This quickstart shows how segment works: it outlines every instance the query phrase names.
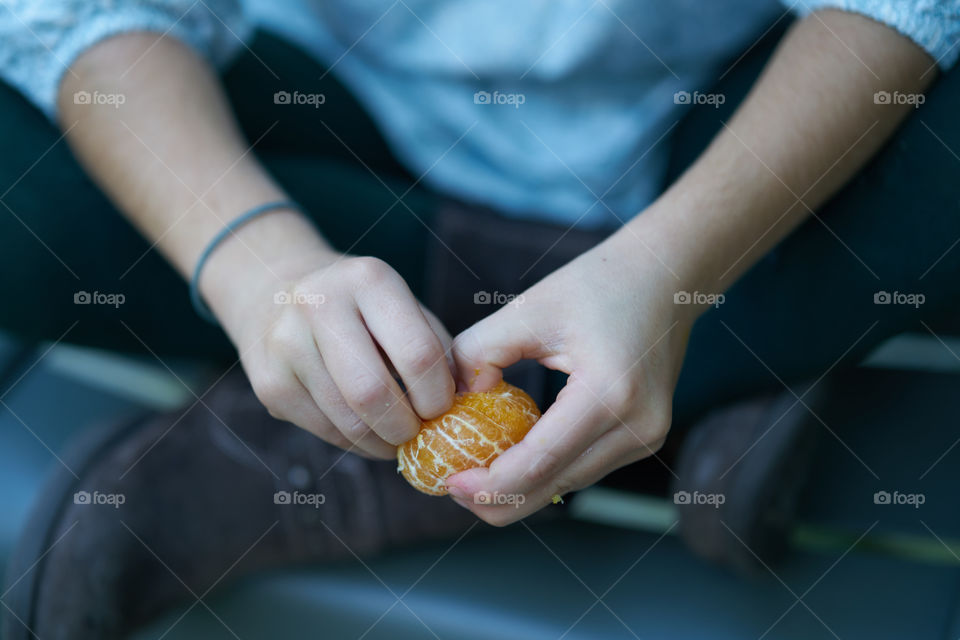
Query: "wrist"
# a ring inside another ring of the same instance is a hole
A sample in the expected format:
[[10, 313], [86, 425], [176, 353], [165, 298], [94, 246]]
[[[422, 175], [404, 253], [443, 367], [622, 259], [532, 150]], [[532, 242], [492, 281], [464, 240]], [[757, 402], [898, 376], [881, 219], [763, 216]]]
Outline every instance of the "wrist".
[[690, 226], [680, 215], [673, 215], [667, 203], [657, 202], [631, 220], [605, 242], [619, 264], [642, 277], [637, 285], [651, 292], [672, 308], [672, 315], [691, 324], [710, 307], [722, 302], [724, 291], [733, 281], [724, 282], [718, 275], [717, 253], [711, 245], [709, 237], [704, 235], [704, 229]]
[[230, 336], [236, 338], [243, 326], [253, 319], [265, 316], [272, 307], [273, 295], [277, 292], [287, 290], [292, 283], [304, 275], [334, 262], [341, 255], [329, 246], [312, 225], [299, 211], [292, 209], [277, 209], [251, 220], [226, 237], [212, 252], [199, 275], [199, 286], [202, 297]]

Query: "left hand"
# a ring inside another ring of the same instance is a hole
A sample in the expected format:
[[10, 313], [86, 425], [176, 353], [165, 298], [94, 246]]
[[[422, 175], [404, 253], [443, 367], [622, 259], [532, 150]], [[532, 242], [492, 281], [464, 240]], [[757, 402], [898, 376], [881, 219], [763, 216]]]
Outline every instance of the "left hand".
[[[620, 233], [540, 281], [517, 299], [460, 334], [454, 341], [453, 352], [460, 378], [474, 391], [491, 389], [502, 377], [502, 369], [522, 359], [535, 359], [545, 366], [570, 375], [557, 399], [521, 442], [507, 450], [487, 468], [470, 469], [446, 479], [453, 499], [491, 525], [502, 526], [520, 519], [551, 503], [553, 497], [591, 485], [618, 468], [654, 454], [662, 446], [670, 426], [673, 392], [683, 359], [689, 332], [698, 311], [694, 306], [674, 304], [674, 293], [681, 288], [675, 276], [629, 234]], [[518, 496], [502, 504], [475, 504], [472, 496], [481, 491]]]

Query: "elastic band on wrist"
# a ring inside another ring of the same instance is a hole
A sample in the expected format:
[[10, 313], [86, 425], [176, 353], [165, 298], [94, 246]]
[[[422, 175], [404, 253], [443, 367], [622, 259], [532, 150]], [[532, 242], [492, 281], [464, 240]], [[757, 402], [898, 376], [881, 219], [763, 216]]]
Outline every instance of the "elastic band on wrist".
[[263, 214], [277, 209], [286, 208], [299, 210], [299, 206], [295, 202], [289, 201], [274, 201], [254, 207], [228, 223], [224, 227], [208, 244], [199, 257], [189, 285], [189, 293], [191, 302], [197, 314], [212, 324], [217, 324], [217, 320], [206, 304], [202, 300], [199, 289], [199, 277], [206, 262], [212, 253], [227, 236], [233, 233], [246, 223]]

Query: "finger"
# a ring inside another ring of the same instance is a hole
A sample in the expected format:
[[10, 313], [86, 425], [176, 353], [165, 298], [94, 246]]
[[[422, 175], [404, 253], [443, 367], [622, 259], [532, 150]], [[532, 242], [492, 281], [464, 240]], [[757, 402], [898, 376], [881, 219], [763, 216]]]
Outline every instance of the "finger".
[[376, 345], [367, 330], [356, 307], [326, 313], [323, 318], [316, 314], [310, 317], [314, 327], [314, 334], [325, 367], [348, 406], [382, 439], [397, 446], [416, 436], [422, 423], [408, 403], [399, 386], [390, 374]]
[[553, 480], [533, 491], [529, 496], [532, 502], [542, 505], [552, 503], [558, 495], [561, 499], [568, 493], [592, 486], [617, 469], [637, 461], [656, 455], [664, 443], [665, 437], [649, 442], [644, 442], [635, 434], [630, 432], [627, 427], [620, 425], [610, 430], [602, 436], [585, 451], [566, 469]]
[[451, 378], [455, 380], [456, 375], [456, 371], [452, 353], [453, 339], [446, 328], [434, 314], [421, 305], [421, 309], [434, 332], [440, 341], [444, 351], [444, 355]]
[[551, 346], [549, 336], [540, 336], [523, 320], [522, 309], [515, 305], [509, 305], [480, 321], [457, 336], [453, 343], [453, 353], [458, 379], [466, 389], [476, 391], [489, 390], [501, 380], [503, 369], [523, 359], [534, 359], [551, 368], [570, 371]]
[[487, 468], [472, 469], [452, 476], [446, 480], [447, 487], [463, 496], [471, 496], [480, 492], [507, 494], [527, 494], [544, 485], [551, 483], [600, 437], [619, 423], [597, 396], [580, 378], [572, 376], [555, 401], [522, 440], [501, 455]]
[[357, 298], [358, 307], [368, 330], [384, 352], [404, 383], [407, 397], [418, 415], [427, 420], [442, 414], [452, 406], [455, 384], [446, 362], [444, 347], [412, 293], [398, 275], [375, 286], [363, 289]]
[[635, 436], [623, 427], [616, 427], [602, 436], [567, 469], [552, 482], [525, 494], [479, 494], [463, 499], [454, 499], [485, 521], [496, 526], [504, 526], [524, 518], [563, 499], [569, 493], [594, 485], [615, 470], [651, 455], [662, 445], [662, 441], [639, 446]]
[[331, 377], [324, 367], [320, 355], [316, 354], [316, 358], [302, 358], [298, 361], [296, 374], [313, 405], [312, 410], [305, 420], [319, 414], [316, 420], [325, 422], [324, 433], [332, 432], [336, 434], [336, 441], [318, 433], [323, 439], [345, 449], [380, 459], [390, 459], [396, 457], [396, 447], [379, 437], [348, 405]]
[[344, 438], [318, 408], [295, 374], [288, 369], [275, 378], [272, 386], [256, 388], [258, 397], [273, 418], [290, 423], [313, 434], [323, 440], [338, 447], [350, 447], [351, 443]]

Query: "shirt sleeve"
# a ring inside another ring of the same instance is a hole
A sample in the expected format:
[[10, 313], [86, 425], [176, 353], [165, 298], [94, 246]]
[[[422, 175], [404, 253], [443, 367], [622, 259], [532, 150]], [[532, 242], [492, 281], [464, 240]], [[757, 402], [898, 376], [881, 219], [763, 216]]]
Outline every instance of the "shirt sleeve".
[[62, 76], [81, 53], [99, 41], [116, 34], [135, 31], [150, 31], [169, 35], [183, 41], [217, 67], [229, 60], [250, 34], [250, 28], [245, 19], [238, 0], [7, 0], [0, 3], [0, 79], [17, 89], [52, 120], [56, 117], [56, 96]]
[[960, 0], [781, 0], [783, 4], [791, 6], [796, 13], [803, 17], [819, 9], [835, 9], [858, 13], [873, 19], [894, 29], [912, 40], [932, 57], [943, 70], [951, 69], [960, 54]]

